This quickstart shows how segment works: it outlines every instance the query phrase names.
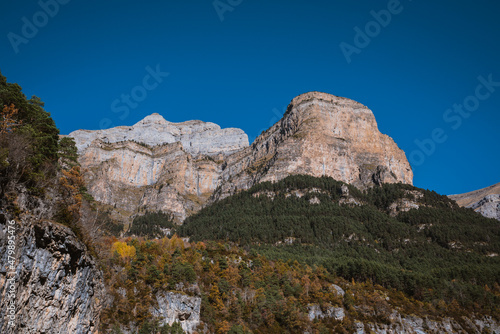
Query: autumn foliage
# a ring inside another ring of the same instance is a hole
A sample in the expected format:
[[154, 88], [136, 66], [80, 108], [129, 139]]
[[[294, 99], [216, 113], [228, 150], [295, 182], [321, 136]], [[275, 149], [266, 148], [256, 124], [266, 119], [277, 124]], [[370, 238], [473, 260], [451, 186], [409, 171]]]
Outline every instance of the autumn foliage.
[[13, 132], [18, 126], [22, 124], [22, 121], [17, 119], [17, 115], [19, 111], [19, 109], [15, 108], [14, 104], [11, 103], [10, 105], [4, 105], [3, 109], [1, 113], [0, 130], [0, 134], [5, 134], [11, 132]]
[[[105, 274], [114, 303], [103, 312], [102, 328], [107, 329], [114, 325], [146, 327], [155, 320], [149, 310], [157, 304], [154, 297], [157, 291], [173, 291], [201, 298], [201, 317], [203, 324], [198, 333], [206, 330], [211, 333], [300, 333], [349, 333], [355, 330], [354, 318], [367, 322], [390, 323], [393, 311], [397, 309], [400, 313], [435, 318], [451, 316], [457, 319], [468, 314], [455, 303], [447, 304], [439, 301], [427, 302], [418, 301], [399, 291], [385, 288], [369, 281], [348, 281], [333, 275], [321, 266], [310, 266], [294, 260], [280, 260], [272, 261], [252, 251], [247, 251], [233, 244], [209, 241], [188, 244], [175, 235], [170, 238], [150, 240], [140, 238], [114, 239], [110, 242], [110, 256], [107, 260]], [[346, 315], [344, 320], [338, 321], [328, 317], [314, 320], [309, 319], [309, 307], [314, 304], [324, 311], [332, 307], [343, 307]], [[333, 284], [340, 286], [346, 291], [344, 297], [338, 293]], [[496, 286], [490, 290], [500, 293], [500, 287]]]

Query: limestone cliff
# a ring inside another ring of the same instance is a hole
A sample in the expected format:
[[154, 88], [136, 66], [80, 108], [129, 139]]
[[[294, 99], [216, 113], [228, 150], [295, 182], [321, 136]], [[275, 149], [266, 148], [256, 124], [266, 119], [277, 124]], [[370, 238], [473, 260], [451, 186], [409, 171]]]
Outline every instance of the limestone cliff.
[[86, 170], [85, 175], [90, 193], [100, 202], [113, 206], [126, 218], [146, 210], [171, 212], [179, 222], [209, 202], [229, 195], [263, 181], [276, 181], [293, 174], [325, 175], [364, 188], [377, 184], [399, 182], [412, 184], [413, 173], [403, 151], [399, 149], [392, 139], [379, 131], [373, 113], [365, 106], [352, 100], [318, 92], [309, 92], [293, 99], [282, 119], [262, 134], [249, 147], [247, 136], [240, 129], [221, 129], [215, 124], [196, 121], [172, 124], [156, 113], [130, 127], [120, 127], [107, 130], [92, 131], [78, 130], [69, 135], [75, 139], [80, 155], [79, 161]]
[[227, 154], [237, 151], [244, 147], [248, 146], [248, 137], [242, 130], [234, 128], [221, 129], [217, 124], [198, 121], [190, 121], [179, 123], [174, 123], [166, 121], [161, 115], [154, 113], [134, 125], [130, 127], [122, 126], [104, 130], [91, 131], [85, 130], [78, 130], [73, 132], [68, 135], [74, 138], [79, 152], [90, 146], [94, 140], [99, 139], [108, 143], [113, 143], [127, 141], [133, 141], [144, 144], [148, 146], [155, 146], [180, 142], [187, 153], [194, 154], [207, 154], [209, 155], [222, 153]]
[[127, 216], [146, 210], [170, 212], [181, 222], [192, 212], [198, 211], [218, 186], [222, 165], [223, 154], [213, 157], [200, 155], [194, 156], [185, 151], [180, 142], [153, 147], [144, 146], [130, 141], [115, 143], [105, 143], [97, 139], [94, 143], [82, 152], [79, 161], [86, 168], [85, 176], [89, 191], [97, 201], [113, 206]]
[[404, 153], [389, 136], [380, 133], [373, 113], [364, 105], [349, 99], [318, 92], [309, 92], [293, 99], [282, 119], [258, 137], [251, 146], [228, 157], [227, 167], [224, 172], [222, 186], [217, 196], [225, 197], [238, 189], [247, 189], [257, 182], [268, 181], [276, 181], [293, 174], [306, 174], [314, 176], [329, 176], [361, 188], [365, 188], [382, 183], [400, 183], [412, 184], [413, 173]]
[[461, 206], [471, 208], [486, 217], [495, 219], [500, 220], [500, 183], [498, 183], [489, 187], [474, 191], [462, 194], [456, 195], [450, 195], [449, 197], [457, 202]]
[[179, 222], [201, 208], [219, 184], [219, 178], [225, 156], [248, 146], [248, 137], [241, 129], [221, 129], [217, 124], [192, 121], [180, 123], [170, 123], [157, 114], [153, 114], [131, 127], [120, 127], [107, 130], [92, 131], [78, 130], [69, 135], [74, 138], [80, 153], [79, 161], [86, 170], [85, 175], [90, 193], [102, 203], [114, 206], [126, 217], [145, 210], [171, 212]]
[[[401, 315], [397, 310], [385, 309], [389, 312], [386, 322], [364, 322], [360, 320], [354, 320], [354, 329], [356, 334], [366, 334], [370, 333], [383, 334], [389, 333], [402, 334], [441, 333], [453, 334], [458, 333], [500, 333], [500, 327], [498, 322], [491, 317], [487, 316], [480, 318], [473, 318], [463, 317], [461, 322], [456, 321], [455, 319], [449, 318], [434, 320], [427, 318], [423, 318], [413, 315]], [[345, 319], [346, 310], [341, 307], [326, 306], [324, 313], [318, 304], [311, 304], [308, 309], [309, 313], [308, 315], [310, 320], [322, 318], [332, 318], [337, 321], [341, 321]], [[364, 306], [359, 306], [358, 311], [365, 316], [372, 316], [377, 313], [377, 310]]]
[[7, 244], [7, 223], [6, 216], [0, 215], [0, 257], [2, 265], [0, 271], [0, 332], [21, 334], [36, 333], [84, 334], [97, 333], [104, 294], [104, 288], [102, 274], [85, 246], [68, 227], [46, 221], [36, 221], [27, 217], [20, 220], [14, 220], [17, 238], [15, 252], [16, 265], [15, 284], [15, 327], [9, 327], [5, 313], [10, 299], [5, 296], [10, 286], [7, 282], [7, 263], [8, 255]]
[[189, 296], [185, 294], [169, 291], [171, 292], [160, 292], [156, 294], [156, 299], [158, 303], [158, 307], [153, 309], [152, 315], [158, 318], [162, 323], [171, 325], [175, 322], [179, 322], [186, 333], [195, 333], [197, 327], [201, 322], [200, 318], [201, 302], [201, 297], [195, 296]]

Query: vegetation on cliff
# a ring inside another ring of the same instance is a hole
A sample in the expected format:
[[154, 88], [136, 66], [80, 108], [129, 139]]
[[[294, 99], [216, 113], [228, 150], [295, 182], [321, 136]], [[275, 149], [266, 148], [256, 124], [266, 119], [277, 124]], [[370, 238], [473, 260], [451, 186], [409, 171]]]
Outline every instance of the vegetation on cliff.
[[146, 212], [144, 215], [136, 216], [133, 221], [126, 235], [147, 237], [151, 239], [156, 238], [160, 238], [166, 235], [168, 231], [174, 227], [173, 218], [171, 215], [166, 214], [162, 212]]
[[[247, 251], [231, 243], [210, 242], [185, 243], [179, 237], [150, 240], [144, 239], [112, 239], [113, 250], [106, 265], [114, 269], [106, 272], [108, 281], [113, 283], [109, 289], [114, 302], [103, 314], [103, 330], [138, 326], [138, 331], [156, 322], [150, 311], [152, 307], [156, 307], [155, 292], [169, 290], [202, 297], [201, 317], [205, 328], [214, 333], [300, 333], [310, 330], [316, 333], [348, 333], [354, 331], [354, 319], [380, 323], [392, 323], [391, 315], [396, 308], [401, 314], [411, 314], [434, 319], [450, 315], [458, 319], [463, 315], [471, 316], [455, 301], [449, 304], [440, 299], [437, 303], [419, 301], [395, 289], [389, 289], [369, 281], [346, 280], [333, 274], [323, 266], [303, 264], [295, 260], [271, 260], [255, 251]], [[322, 312], [330, 308], [342, 308], [346, 311], [342, 320], [329, 317], [313, 319], [309, 316], [311, 305], [317, 305]], [[339, 293], [338, 286], [344, 290], [345, 294]]]
[[[178, 230], [181, 236], [190, 236], [192, 241], [209, 240], [218, 240], [237, 243], [251, 248], [271, 259], [298, 261], [312, 265], [320, 265], [331, 273], [345, 278], [371, 282], [402, 291], [419, 300], [432, 303], [436, 306], [442, 301], [449, 303], [459, 303], [463, 308], [473, 312], [498, 313], [500, 280], [500, 226], [497, 221], [483, 217], [468, 209], [461, 208], [449, 199], [434, 192], [416, 188], [409, 185], [387, 184], [361, 192], [351, 186], [343, 187], [343, 183], [326, 177], [292, 176], [275, 183], [263, 183], [205, 208], [198, 213], [188, 218]], [[389, 215], [391, 204], [404, 200], [420, 207]]]

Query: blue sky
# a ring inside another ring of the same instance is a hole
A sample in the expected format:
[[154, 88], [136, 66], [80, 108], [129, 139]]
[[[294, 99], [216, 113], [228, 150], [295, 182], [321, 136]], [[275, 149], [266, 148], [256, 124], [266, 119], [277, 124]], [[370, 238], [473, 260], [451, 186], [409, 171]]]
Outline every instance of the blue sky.
[[240, 127], [247, 133], [251, 141], [263, 130], [277, 121], [292, 98], [308, 91], [320, 91], [357, 100], [372, 109], [382, 132], [391, 136], [406, 153], [414, 169], [414, 185], [447, 194], [466, 192], [500, 182], [498, 145], [500, 137], [500, 38], [499, 3], [495, 1], [448, 1], [410, 0], [274, 1], [226, 0], [208, 1], [50, 0], [32, 1], [20, 0], [0, 3], [0, 69], [10, 82], [19, 82], [27, 96], [36, 95], [42, 99], [63, 134], [82, 128], [87, 129], [133, 124], [153, 112], [161, 113], [167, 120], [176, 122], [193, 119], [215, 122], [223, 127]]

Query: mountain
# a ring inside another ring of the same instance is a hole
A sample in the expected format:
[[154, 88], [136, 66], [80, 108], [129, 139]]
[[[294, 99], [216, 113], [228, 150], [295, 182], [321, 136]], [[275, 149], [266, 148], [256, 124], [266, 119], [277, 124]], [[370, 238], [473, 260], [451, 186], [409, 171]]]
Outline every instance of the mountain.
[[380, 133], [373, 113], [365, 106], [353, 100], [319, 92], [309, 92], [293, 99], [282, 119], [258, 137], [251, 146], [228, 157], [227, 167], [223, 173], [220, 193], [223, 197], [233, 193], [238, 189], [248, 189], [254, 184], [264, 181], [276, 181], [290, 175], [304, 174], [315, 176], [330, 176], [337, 180], [352, 184], [362, 189], [383, 183], [401, 183], [412, 184], [413, 173], [404, 153], [389, 136]]
[[318, 92], [309, 92], [293, 99], [282, 119], [262, 134], [249, 147], [247, 137], [241, 129], [221, 129], [216, 124], [197, 121], [190, 121], [182, 123], [170, 123], [157, 114], [149, 116], [131, 127], [121, 127], [95, 131], [79, 130], [69, 134], [76, 142], [89, 191], [99, 202], [115, 207], [125, 219], [145, 210], [169, 212], [180, 222], [209, 203], [225, 197], [264, 181], [277, 181], [289, 175], [304, 174], [315, 176], [330, 176], [363, 189], [384, 183], [412, 183], [413, 173], [403, 151], [399, 149], [392, 139], [379, 131], [373, 113], [365, 106], [352, 100]]
[[134, 141], [149, 147], [160, 146], [180, 142], [184, 150], [193, 156], [199, 154], [212, 155], [221, 153], [229, 154], [248, 146], [248, 137], [242, 130], [234, 128], [222, 129], [217, 124], [198, 121], [190, 121], [179, 123], [174, 123], [166, 121], [161, 115], [154, 113], [130, 127], [122, 126], [104, 130], [91, 131], [85, 130], [79, 130], [72, 132], [69, 136], [75, 139], [76, 146], [80, 153], [90, 146], [94, 140], [98, 139], [106, 143], [115, 143], [127, 141]]
[[114, 206], [122, 211], [122, 217], [128, 217], [145, 209], [172, 213], [179, 221], [183, 221], [190, 213], [199, 210], [207, 201], [219, 184], [219, 177], [222, 171], [222, 163], [227, 155], [249, 146], [247, 135], [240, 129], [221, 129], [217, 124], [198, 121], [191, 121], [180, 123], [170, 123], [158, 114], [152, 114], [133, 126], [94, 131], [78, 130], [68, 135], [74, 139], [79, 152], [79, 161], [86, 172], [85, 176], [89, 191], [97, 201]]
[[[0, 308], [0, 332], [10, 334], [58, 333], [165, 334], [198, 333], [408, 333], [437, 332], [500, 333], [499, 317], [500, 293], [500, 224], [433, 192], [411, 186], [411, 170], [403, 153], [390, 138], [379, 133], [372, 112], [355, 101], [315, 92], [302, 95], [293, 100], [283, 118], [249, 146], [246, 135], [239, 129], [222, 129], [215, 124], [196, 121], [171, 124], [155, 113], [133, 126], [95, 131], [81, 130], [62, 137], [39, 97], [26, 98], [17, 84], [10, 84], [0, 75]], [[133, 224], [124, 227], [119, 218]]]
[[462, 194], [454, 195], [450, 195], [449, 197], [457, 202], [461, 206], [465, 207], [470, 208], [482, 214], [483, 216], [500, 220], [500, 183], [478, 190]]

